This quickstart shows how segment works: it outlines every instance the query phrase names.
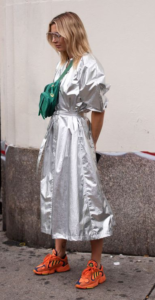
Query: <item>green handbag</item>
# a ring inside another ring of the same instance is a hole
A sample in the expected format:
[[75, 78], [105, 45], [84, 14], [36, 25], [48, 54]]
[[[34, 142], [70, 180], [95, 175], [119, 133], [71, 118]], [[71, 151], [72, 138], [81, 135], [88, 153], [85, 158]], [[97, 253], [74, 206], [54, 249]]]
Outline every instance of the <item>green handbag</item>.
[[73, 60], [71, 60], [68, 66], [62, 74], [58, 79], [58, 80], [45, 86], [44, 91], [40, 96], [39, 109], [38, 117], [41, 114], [44, 120], [47, 116], [48, 117], [52, 116], [55, 110], [55, 108], [58, 102], [60, 85], [62, 79], [70, 69], [73, 64]]

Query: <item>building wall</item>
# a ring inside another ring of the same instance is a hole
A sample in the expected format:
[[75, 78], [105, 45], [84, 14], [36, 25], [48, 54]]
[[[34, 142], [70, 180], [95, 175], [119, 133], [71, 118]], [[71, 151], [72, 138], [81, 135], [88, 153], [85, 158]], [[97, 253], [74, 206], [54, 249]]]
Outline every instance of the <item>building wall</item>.
[[[154, 229], [154, 201], [155, 197], [154, 178], [155, 168], [154, 161], [141, 158], [130, 152], [139, 151], [146, 151], [155, 152], [155, 126], [154, 122], [155, 96], [154, 77], [155, 79], [154, 56], [155, 49], [154, 22], [155, 1], [151, 0], [112, 0], [82, 1], [12, 0], [2, 0], [0, 14], [0, 42], [1, 72], [0, 76], [1, 88], [1, 110], [2, 138], [8, 145], [5, 162], [2, 169], [4, 192], [3, 201], [3, 229], [7, 229], [7, 236], [12, 239], [23, 241], [28, 245], [33, 245], [49, 247], [54, 244], [50, 236], [44, 235], [40, 232], [40, 210], [39, 189], [40, 173], [36, 175], [36, 168], [38, 149], [45, 134], [49, 120], [42, 120], [38, 115], [38, 105], [40, 94], [46, 84], [53, 81], [54, 71], [59, 58], [46, 41], [46, 35], [48, 24], [54, 16], [65, 11], [72, 11], [77, 13], [81, 18], [86, 28], [93, 53], [103, 65], [108, 83], [112, 85], [108, 95], [109, 102], [105, 114], [104, 125], [97, 146], [97, 151], [107, 153], [101, 157], [98, 165], [103, 188], [115, 215], [116, 223], [113, 236], [105, 241], [104, 251], [108, 253], [117, 253], [155, 256]], [[90, 251], [90, 246], [86, 243], [68, 243], [68, 248], [79, 251]], [[117, 157], [108, 154], [118, 153]], [[129, 154], [118, 156], [125, 152]]]
[[93, 53], [103, 65], [108, 83], [111, 84], [111, 89], [107, 94], [109, 101], [105, 114], [104, 125], [97, 146], [98, 151], [140, 151], [145, 150], [154, 152], [155, 146], [155, 123], [154, 119], [155, 103], [155, 87], [154, 83], [155, 73], [154, 63], [155, 41], [154, 29], [155, 25], [154, 13], [155, 9], [155, 0], [122, 0], [72, 1], [6, 0], [1, 0], [1, 83], [2, 137], [7, 143], [18, 147], [39, 148], [47, 127], [49, 120], [44, 121], [38, 115], [38, 105], [40, 94], [46, 84], [53, 81], [55, 67], [59, 57], [46, 41], [46, 35], [48, 24], [54, 16], [65, 11], [72, 11], [77, 13], [81, 18], [86, 28]]

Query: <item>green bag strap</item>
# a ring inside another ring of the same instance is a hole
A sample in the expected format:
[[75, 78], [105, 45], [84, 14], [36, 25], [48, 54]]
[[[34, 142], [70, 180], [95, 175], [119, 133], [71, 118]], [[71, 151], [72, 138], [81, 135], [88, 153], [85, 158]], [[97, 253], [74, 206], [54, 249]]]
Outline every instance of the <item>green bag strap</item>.
[[57, 81], [61, 81], [62, 79], [70, 69], [71, 68], [73, 64], [73, 60], [71, 60], [68, 66], [62, 74], [58, 79]]

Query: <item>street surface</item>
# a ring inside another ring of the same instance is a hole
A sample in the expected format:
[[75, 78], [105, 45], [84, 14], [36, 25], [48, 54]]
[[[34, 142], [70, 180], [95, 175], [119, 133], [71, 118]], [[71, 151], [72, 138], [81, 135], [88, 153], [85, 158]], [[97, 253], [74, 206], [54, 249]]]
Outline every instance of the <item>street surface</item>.
[[[95, 300], [99, 299], [112, 300], [144, 300], [155, 283], [155, 257], [138, 257], [119, 255], [102, 254], [102, 261], [107, 279], [106, 282], [93, 289], [81, 290], [75, 288], [75, 283], [79, 278], [82, 271], [86, 266], [87, 262], [90, 258], [90, 253], [68, 253], [68, 257], [71, 269], [70, 271], [62, 273], [57, 273], [46, 276], [38, 276], [33, 273], [33, 268], [42, 262], [43, 258], [52, 250], [48, 249], [42, 249], [30, 248], [18, 242], [10, 241], [6, 238], [6, 233], [2, 231], [1, 221], [0, 224], [0, 300], [31, 300], [49, 299], [66, 300]], [[150, 297], [145, 299], [155, 300], [155, 289], [152, 290]], [[0, 215], [0, 219], [2, 219], [2, 215]]]

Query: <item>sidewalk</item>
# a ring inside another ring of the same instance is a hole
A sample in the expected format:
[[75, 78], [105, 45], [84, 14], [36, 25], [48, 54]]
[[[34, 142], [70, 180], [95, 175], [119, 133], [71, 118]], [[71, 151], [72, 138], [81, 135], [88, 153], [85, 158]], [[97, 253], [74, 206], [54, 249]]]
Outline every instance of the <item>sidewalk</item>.
[[[90, 254], [86, 253], [68, 253], [69, 262], [71, 267], [69, 272], [44, 276], [37, 276], [32, 271], [34, 267], [40, 263], [46, 254], [51, 251], [48, 249], [37, 249], [24, 246], [19, 246], [19, 243], [9, 241], [4, 231], [3, 233], [0, 226], [0, 300], [31, 300], [29, 299], [37, 300], [43, 299], [72, 300], [98, 300], [96, 299], [115, 300], [127, 299], [134, 300], [144, 300], [147, 295], [155, 283], [155, 257], [138, 257], [118, 255], [112, 255], [102, 254], [102, 261], [107, 279], [106, 282], [93, 289], [81, 290], [75, 288], [75, 282], [79, 279], [81, 272], [90, 258]], [[151, 300], [155, 300], [155, 288], [147, 299]]]

